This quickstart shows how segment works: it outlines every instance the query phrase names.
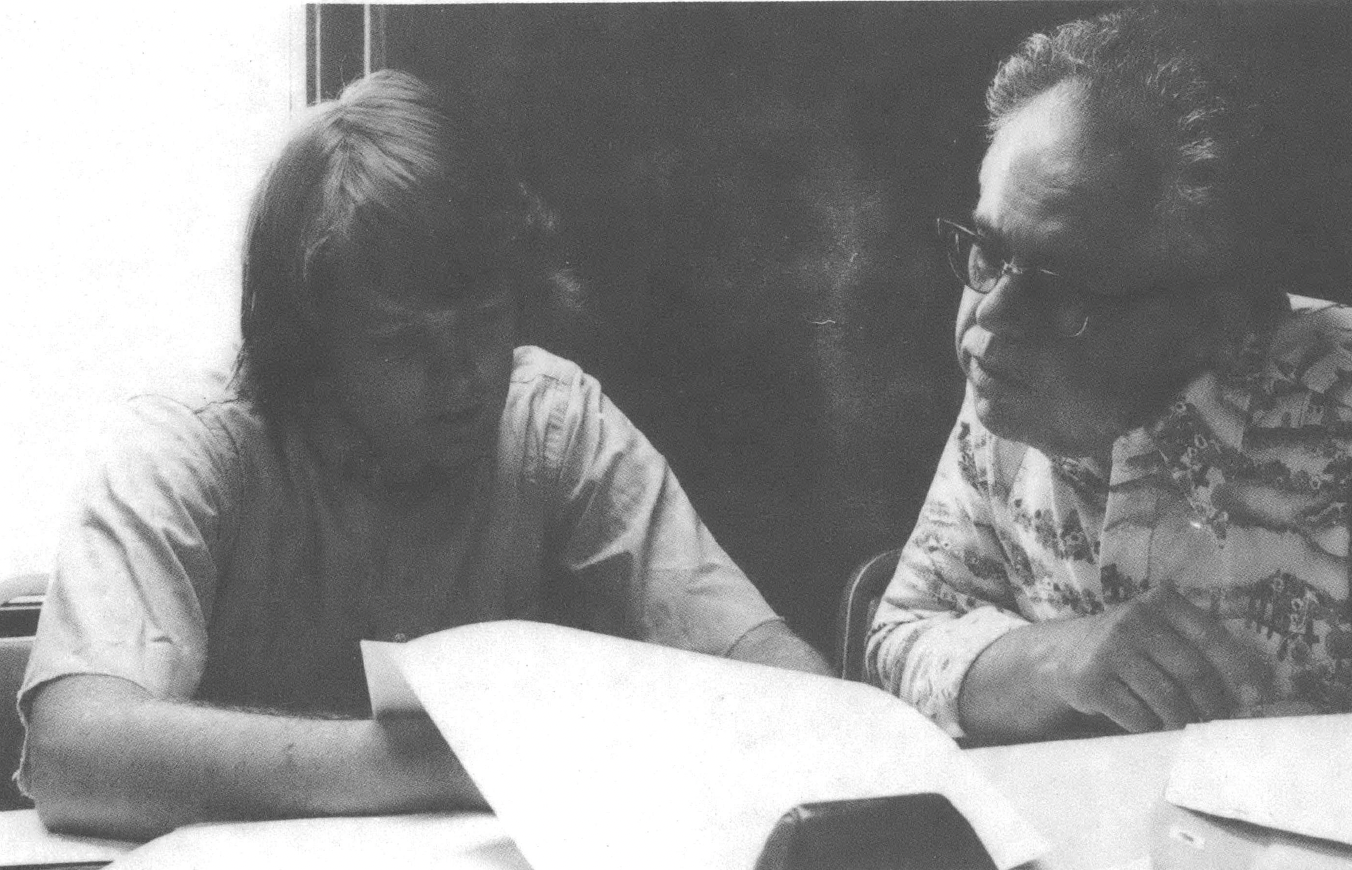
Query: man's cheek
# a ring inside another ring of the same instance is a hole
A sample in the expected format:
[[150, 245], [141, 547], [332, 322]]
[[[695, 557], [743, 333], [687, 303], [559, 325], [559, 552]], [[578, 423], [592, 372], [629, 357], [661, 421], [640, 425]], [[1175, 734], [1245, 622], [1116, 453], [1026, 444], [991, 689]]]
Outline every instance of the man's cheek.
[[954, 352], [961, 361], [961, 345], [965, 332], [972, 327], [974, 320], [973, 315], [975, 306], [964, 300], [960, 306], [955, 325], [954, 338]]

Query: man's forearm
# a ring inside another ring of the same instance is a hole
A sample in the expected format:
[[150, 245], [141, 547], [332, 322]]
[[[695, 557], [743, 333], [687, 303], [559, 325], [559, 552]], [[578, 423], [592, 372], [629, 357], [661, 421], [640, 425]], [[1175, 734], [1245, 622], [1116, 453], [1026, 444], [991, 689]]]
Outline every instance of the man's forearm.
[[812, 647], [790, 630], [785, 623], [775, 620], [755, 627], [738, 640], [728, 654], [729, 658], [815, 674], [832, 675], [832, 671], [825, 659]]
[[965, 676], [958, 697], [959, 722], [973, 742], [1002, 743], [1044, 739], [1085, 728], [1087, 718], [1069, 708], [1059, 697], [1049, 691], [1038, 676], [1047, 665], [1046, 648], [1060, 628], [1056, 621], [1032, 624], [1011, 630], [990, 644], [976, 659]]
[[155, 699], [133, 684], [112, 677], [72, 676], [42, 688], [33, 703], [28, 763], [29, 785], [43, 820], [50, 828], [138, 839], [154, 836], [190, 822], [229, 819], [373, 814], [483, 805], [483, 798], [429, 720], [422, 717], [387, 721], [321, 720], [229, 710]]

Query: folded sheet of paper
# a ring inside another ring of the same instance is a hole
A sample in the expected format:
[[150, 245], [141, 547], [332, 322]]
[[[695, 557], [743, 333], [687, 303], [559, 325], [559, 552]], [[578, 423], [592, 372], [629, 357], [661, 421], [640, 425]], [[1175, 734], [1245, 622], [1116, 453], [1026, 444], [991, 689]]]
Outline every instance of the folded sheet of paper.
[[488, 813], [431, 813], [399, 816], [326, 818], [255, 822], [198, 824], [186, 826], [156, 839], [115, 861], [107, 870], [166, 870], [185, 867], [194, 870], [293, 870], [297, 868], [377, 868], [396, 867], [400, 870], [531, 870], [496, 817]]
[[968, 819], [1001, 870], [1032, 860], [1048, 847], [939, 729], [908, 706], [870, 686], [749, 664], [538, 623], [496, 621], [450, 629], [404, 644], [362, 642], [369, 686], [376, 715], [425, 710], [437, 725], [535, 870], [751, 870], [778, 817], [799, 803], [926, 792], [942, 793]]
[[1347, 796], [1352, 777], [1352, 714], [1220, 721], [1187, 727], [1169, 778], [1165, 798], [1177, 806], [1288, 832], [1352, 845], [1352, 803]]

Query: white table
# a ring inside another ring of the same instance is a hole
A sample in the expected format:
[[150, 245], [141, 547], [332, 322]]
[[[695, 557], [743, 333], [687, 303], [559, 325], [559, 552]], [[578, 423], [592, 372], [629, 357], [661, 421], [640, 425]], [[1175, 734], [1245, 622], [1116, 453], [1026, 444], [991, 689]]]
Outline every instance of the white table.
[[0, 866], [50, 865], [98, 867], [112, 860], [117, 870], [176, 870], [187, 866], [199, 870], [254, 870], [312, 868], [330, 869], [396, 867], [405, 870], [530, 870], [495, 816], [489, 813], [436, 814], [378, 817], [309, 819], [267, 822], [190, 825], [145, 844], [58, 835], [45, 832], [34, 810], [0, 812]]
[[[49, 861], [119, 860], [115, 867], [143, 870], [184, 866], [186, 861], [197, 869], [377, 866], [392, 860], [403, 870], [435, 867], [444, 870], [531, 870], [492, 814], [473, 814], [307, 820], [190, 826], [130, 852], [130, 844], [51, 836], [46, 850], [15, 852], [16, 837], [34, 842], [42, 835], [34, 811], [0, 812], [0, 866]], [[965, 750], [970, 760], [1053, 845], [1052, 851], [1033, 865], [1034, 870], [1123, 870], [1149, 867], [1148, 859], [1165, 823], [1179, 812], [1164, 801], [1164, 790], [1183, 733], [1170, 732]]]
[[[1037, 866], [1042, 870], [1108, 870], [1147, 856], [1172, 757], [1181, 735], [1176, 732], [1130, 737], [1116, 737], [967, 750], [968, 755], [1023, 815], [1056, 846]], [[453, 818], [422, 816], [375, 819], [329, 819], [195, 826], [177, 831], [124, 856], [117, 867], [144, 868], [179, 865], [191, 855], [196, 867], [265, 867], [269, 861], [279, 867], [312, 866], [338, 856], [348, 859], [338, 866], [350, 866], [361, 856], [397, 857], [400, 868], [431, 866], [469, 870], [530, 870], [491, 815], [469, 814]], [[42, 852], [24, 853], [50, 860], [110, 860], [128, 852], [128, 845], [53, 836]], [[33, 810], [0, 814], [0, 844], [7, 836], [35, 838], [40, 829]], [[19, 852], [0, 847], [0, 862], [13, 863]]]

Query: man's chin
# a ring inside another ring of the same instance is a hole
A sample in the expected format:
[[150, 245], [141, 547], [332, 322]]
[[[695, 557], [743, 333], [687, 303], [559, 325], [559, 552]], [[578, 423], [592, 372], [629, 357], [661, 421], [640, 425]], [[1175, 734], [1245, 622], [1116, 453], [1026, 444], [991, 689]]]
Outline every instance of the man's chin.
[[1043, 437], [1046, 433], [1040, 430], [1050, 422], [1050, 413], [1039, 414], [1034, 405], [1027, 397], [1012, 397], [1007, 395], [987, 396], [976, 394], [974, 404], [977, 418], [990, 433], [1004, 440], [1026, 444], [1045, 453], [1058, 453], [1054, 448], [1055, 440]]
[[1025, 444], [1046, 455], [1073, 458], [1092, 457], [1105, 460], [1110, 455], [1112, 443], [1116, 435], [1105, 429], [1102, 433], [1089, 431], [1067, 433], [1057, 430], [1054, 425], [1056, 418], [1052, 410], [1038, 411], [1032, 402], [1005, 399], [995, 400], [976, 395], [974, 399], [974, 408], [977, 418], [990, 433], [1004, 440]]
[[1019, 401], [1008, 396], [999, 394], [993, 395], [975, 391], [973, 405], [977, 418], [987, 430], [998, 437], [1008, 440], [1026, 442], [1030, 434], [1024, 418], [1027, 416], [1028, 403]]
[[462, 486], [465, 481], [473, 478], [473, 474], [488, 454], [483, 441], [477, 440], [472, 442], [458, 442], [421, 451], [416, 455], [407, 455], [397, 462], [389, 462], [381, 466], [380, 482], [386, 489], [407, 495], [428, 494], [433, 492]]

